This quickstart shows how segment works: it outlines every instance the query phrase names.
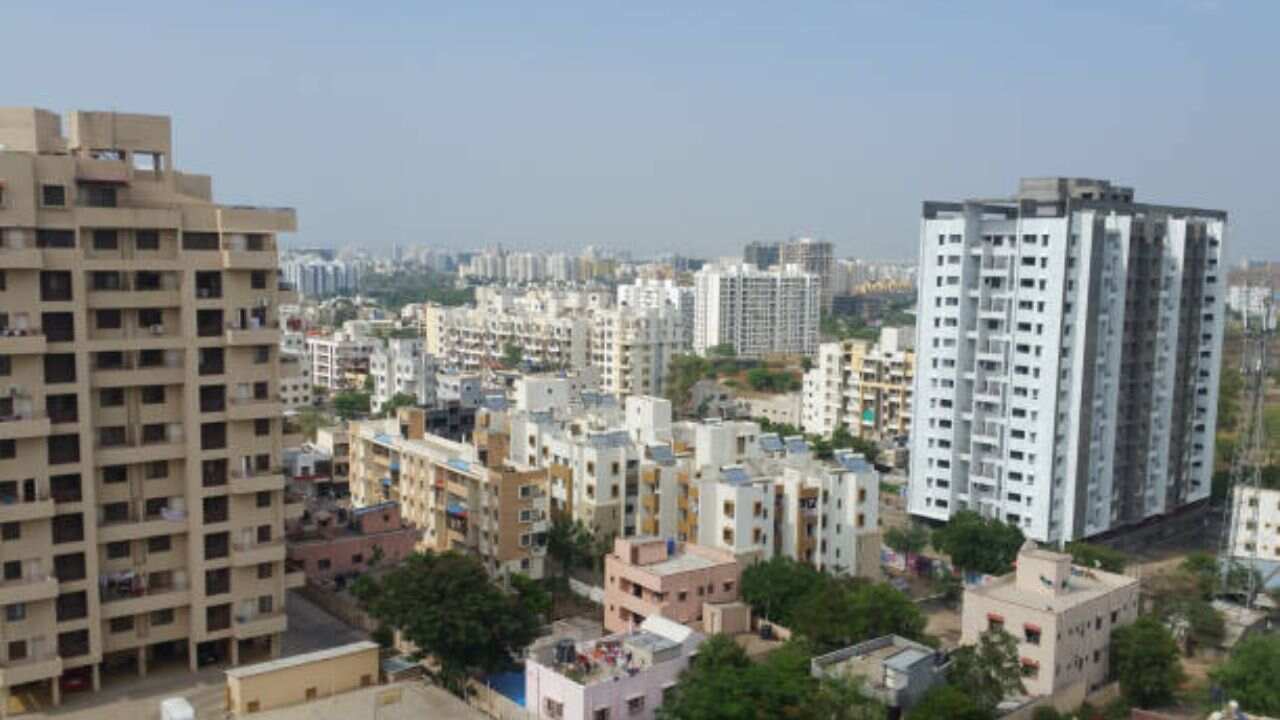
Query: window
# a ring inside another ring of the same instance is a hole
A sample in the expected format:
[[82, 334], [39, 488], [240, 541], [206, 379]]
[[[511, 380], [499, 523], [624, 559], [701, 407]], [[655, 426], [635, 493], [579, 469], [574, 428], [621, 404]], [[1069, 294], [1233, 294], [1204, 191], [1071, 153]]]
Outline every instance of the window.
[[169, 552], [171, 549], [171, 537], [166, 535], [152, 537], [148, 539], [148, 553], [158, 553]]
[[101, 229], [92, 231], [92, 245], [94, 250], [115, 250], [119, 248], [118, 236], [116, 230], [106, 229]]
[[305, 699], [309, 701], [317, 698], [317, 687], [308, 687], [305, 691]]
[[118, 559], [130, 557], [130, 544], [126, 541], [107, 543], [106, 550], [108, 559]]
[[19, 622], [24, 620], [26, 616], [25, 607], [25, 603], [16, 603], [5, 606], [5, 618], [7, 622]]
[[628, 713], [632, 715], [640, 714], [644, 711], [645, 705], [645, 697], [642, 695], [637, 695], [627, 699], [627, 705]]
[[42, 185], [41, 200], [44, 207], [66, 207], [66, 187], [61, 185]]
[[270, 435], [271, 429], [271, 423], [270, 419], [263, 418], [254, 420], [254, 429], [255, 435], [260, 437]]
[[98, 310], [95, 315], [96, 321], [96, 327], [99, 329], [122, 329], [122, 312], [117, 309], [108, 309], [106, 310]]
[[271, 506], [272, 493], [269, 491], [261, 491], [256, 493], [256, 506], [260, 508]]
[[992, 613], [987, 614], [988, 626], [988, 630], [994, 631], [1004, 629], [1004, 619], [1002, 616]]
[[8, 660], [12, 662], [25, 659], [27, 655], [27, 645], [25, 640], [9, 641], [8, 648]]
[[16, 457], [16, 441], [12, 439], [7, 439], [5, 440], [0, 440], [0, 459], [12, 459]]
[[553, 720], [561, 720], [564, 716], [564, 706], [562, 702], [547, 697], [544, 701], [544, 714]]
[[592, 720], [610, 720], [611, 717], [610, 708], [598, 708], [592, 714]]
[[1037, 625], [1026, 624], [1024, 627], [1024, 636], [1026, 642], [1032, 645], [1040, 645], [1041, 635], [1041, 630]]
[[272, 563], [267, 562], [258, 564], [257, 569], [257, 573], [258, 579], [268, 579], [272, 577], [274, 569]]
[[152, 461], [147, 463], [145, 469], [145, 475], [147, 480], [162, 479], [169, 477], [169, 462], [161, 459], [160, 461]]
[[263, 595], [258, 598], [258, 611], [262, 614], [269, 614], [273, 612], [273, 597], [269, 595]]
[[154, 627], [172, 624], [175, 619], [175, 611], [172, 609], [164, 609], [155, 611], [150, 614], [150, 625]]
[[12, 372], [12, 361], [10, 356], [6, 355], [0, 355], [0, 376], [9, 376]]
[[18, 522], [8, 522], [0, 526], [0, 539], [7, 540], [18, 540], [21, 536], [21, 524]]
[[139, 250], [154, 251], [159, 249], [159, 232], [155, 230], [139, 230], [135, 232], [135, 247]]
[[161, 385], [150, 385], [143, 386], [140, 390], [142, 404], [164, 404], [166, 400], [165, 386]]
[[131, 632], [134, 628], [134, 616], [113, 617], [109, 622], [110, 633], [118, 633]]
[[322, 571], [329, 570], [331, 566], [331, 561], [328, 559], [322, 559], [317, 560], [317, 568]]
[[1025, 678], [1037, 678], [1039, 674], [1039, 665], [1036, 661], [1026, 658], [1022, 658], [1021, 663], [1022, 676]]

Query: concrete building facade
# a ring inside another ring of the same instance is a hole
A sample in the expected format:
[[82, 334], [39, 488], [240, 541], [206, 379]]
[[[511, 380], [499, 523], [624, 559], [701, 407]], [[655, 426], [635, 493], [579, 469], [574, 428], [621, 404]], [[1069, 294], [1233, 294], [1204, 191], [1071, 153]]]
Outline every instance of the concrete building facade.
[[620, 632], [640, 626], [649, 617], [660, 617], [687, 625], [703, 622], [703, 606], [737, 601], [742, 567], [731, 553], [704, 548], [694, 544], [679, 544], [674, 541], [650, 536], [616, 539], [613, 551], [605, 556], [604, 626], [607, 632]]
[[817, 349], [818, 331], [821, 303], [821, 279], [792, 265], [773, 270], [760, 270], [752, 265], [706, 265], [695, 276], [696, 295], [693, 351], [704, 355], [717, 346], [732, 346], [737, 357], [759, 358], [769, 354], [789, 354], [812, 355]]
[[1014, 524], [1035, 540], [1055, 542], [1087, 537], [1170, 512], [1210, 496], [1226, 290], [1221, 265], [1226, 232], [1225, 212], [1135, 203], [1132, 190], [1097, 180], [1051, 178], [1026, 180], [1011, 201], [925, 202], [922, 224], [916, 374], [913, 401], [909, 511], [915, 515], [941, 521], [967, 508]]
[[206, 650], [237, 663], [243, 649], [277, 653], [286, 622], [283, 522], [295, 507], [287, 505], [279, 465], [281, 446], [299, 440], [298, 429], [282, 419], [276, 304], [297, 299], [277, 282], [277, 235], [296, 229], [295, 211], [214, 204], [211, 178], [175, 170], [170, 120], [163, 116], [74, 111], [65, 118], [35, 108], [0, 108], [0, 366], [5, 376], [0, 412], [0, 517], [4, 574], [0, 596], [7, 613], [0, 632], [0, 705], [15, 689], [41, 688], [58, 701], [60, 675], [86, 675], [96, 690], [102, 662], [128, 662], [142, 675], [158, 656], [186, 656], [192, 669]]
[[804, 376], [803, 428], [806, 432], [828, 435], [841, 426], [855, 436], [877, 441], [909, 435], [915, 369], [914, 328], [885, 328], [877, 342], [853, 339], [820, 345], [817, 364]]

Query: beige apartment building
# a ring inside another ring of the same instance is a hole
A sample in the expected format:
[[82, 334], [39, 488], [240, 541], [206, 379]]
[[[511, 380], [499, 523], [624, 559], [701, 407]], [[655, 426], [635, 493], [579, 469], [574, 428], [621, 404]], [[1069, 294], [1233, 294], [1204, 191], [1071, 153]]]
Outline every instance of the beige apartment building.
[[395, 419], [350, 424], [350, 484], [353, 501], [361, 508], [388, 501], [399, 502], [402, 518], [424, 531], [421, 549], [439, 551], [455, 550], [477, 554], [494, 577], [518, 573], [537, 579], [544, 577], [549, 513], [548, 472], [544, 469], [516, 469], [507, 462], [509, 438], [482, 425], [475, 431], [472, 445], [425, 433], [425, 412], [417, 408], [400, 408]]
[[286, 503], [280, 446], [301, 441], [297, 428], [283, 426], [275, 305], [297, 300], [277, 283], [276, 234], [296, 229], [294, 210], [215, 205], [210, 177], [174, 170], [170, 120], [161, 116], [73, 111], [65, 119], [37, 108], [0, 108], [0, 534], [0, 606], [0, 704], [12, 693], [36, 693], [58, 703], [61, 675], [98, 688], [104, 667], [145, 674], [149, 666], [172, 658], [196, 668], [199, 656], [236, 662], [250, 654], [275, 654], [285, 625], [285, 590], [303, 577], [286, 573], [282, 523], [302, 507]]
[[915, 372], [914, 328], [883, 328], [878, 342], [852, 339], [836, 343], [825, 343], [820, 346], [817, 363], [804, 377], [802, 418], [804, 431], [827, 435], [842, 425], [853, 435], [876, 441], [908, 435], [910, 430], [912, 397]]
[[961, 644], [975, 645], [984, 631], [1002, 628], [1017, 640], [1025, 690], [1032, 695], [1048, 695], [1069, 690], [1083, 695], [1099, 688], [1107, 681], [1111, 634], [1115, 629], [1135, 622], [1139, 607], [1139, 580], [1128, 576], [1072, 565], [1070, 555], [1037, 549], [1031, 540], [1018, 554], [1015, 571], [986, 585], [966, 588], [963, 599]]

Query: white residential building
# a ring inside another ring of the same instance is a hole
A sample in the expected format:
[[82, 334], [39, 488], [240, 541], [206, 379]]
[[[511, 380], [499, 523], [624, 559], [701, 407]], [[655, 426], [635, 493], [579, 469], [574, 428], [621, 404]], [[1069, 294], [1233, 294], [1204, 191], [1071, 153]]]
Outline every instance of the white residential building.
[[686, 348], [692, 348], [695, 317], [696, 291], [694, 287], [679, 285], [676, 281], [669, 279], [651, 279], [640, 278], [630, 284], [617, 286], [617, 302], [619, 306], [629, 306], [635, 308], [672, 308], [676, 310], [681, 324], [681, 337]]
[[637, 308], [621, 307], [615, 309], [593, 312], [590, 318], [590, 364], [600, 370], [602, 390], [619, 395], [662, 395], [671, 356], [687, 351], [683, 341], [681, 319], [674, 308], [664, 307]]
[[1030, 537], [1048, 543], [1086, 537], [1165, 513], [1209, 496], [1226, 291], [1221, 264], [1226, 230], [1226, 212], [1134, 203], [1132, 190], [1096, 180], [1051, 178], [1023, 180], [1017, 197], [1008, 201], [926, 202], [921, 233], [917, 362], [913, 408], [909, 511], [915, 515], [943, 521], [962, 508], [1017, 524]]
[[281, 351], [280, 397], [286, 409], [298, 409], [312, 406], [313, 402], [312, 381], [311, 373], [312, 367], [309, 356]]
[[1280, 588], [1280, 489], [1255, 489], [1251, 487], [1235, 487], [1232, 493], [1232, 515], [1231, 555], [1236, 562], [1255, 569], [1261, 574], [1264, 586], [1271, 588]]
[[436, 400], [436, 375], [439, 369], [438, 364], [434, 357], [424, 352], [421, 338], [391, 338], [385, 346], [376, 350], [370, 355], [369, 370], [374, 382], [374, 388], [371, 399], [371, 409], [375, 412], [381, 412], [383, 405], [399, 394], [414, 396], [416, 404], [423, 406], [433, 405]]
[[803, 427], [806, 432], [827, 435], [842, 425], [853, 435], [879, 441], [909, 434], [915, 366], [914, 327], [902, 328], [883, 328], [878, 342], [854, 339], [820, 345], [817, 364], [804, 376]]
[[756, 358], [775, 353], [811, 355], [817, 351], [822, 283], [818, 276], [805, 272], [793, 265], [771, 270], [760, 270], [751, 264], [706, 266], [695, 275], [696, 298], [693, 349], [701, 355], [722, 344], [731, 345], [739, 357]]
[[306, 340], [307, 353], [312, 359], [312, 386], [331, 392], [340, 391], [346, 387], [346, 375], [351, 372], [362, 373], [368, 371], [370, 357], [381, 344], [380, 339], [359, 335], [342, 329], [330, 335], [308, 336]]

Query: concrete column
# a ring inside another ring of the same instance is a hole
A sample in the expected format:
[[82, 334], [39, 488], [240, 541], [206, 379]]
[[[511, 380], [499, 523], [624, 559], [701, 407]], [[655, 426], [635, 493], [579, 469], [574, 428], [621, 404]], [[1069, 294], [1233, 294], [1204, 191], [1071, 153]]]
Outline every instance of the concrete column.
[[278, 633], [276, 634], [272, 634], [269, 639], [270, 643], [270, 657], [274, 659], [281, 657], [282, 647], [282, 634]]
[[51, 686], [51, 694], [53, 705], [56, 707], [61, 705], [61, 700], [60, 677], [55, 677], [50, 680]]
[[137, 649], [137, 664], [139, 677], [146, 677], [147, 673], [147, 648], [144, 646]]
[[8, 716], [9, 691], [7, 686], [0, 687], [0, 720], [5, 720]]
[[194, 673], [198, 671], [198, 663], [197, 644], [193, 639], [188, 642], [189, 666], [190, 671]]
[[95, 692], [99, 691], [101, 687], [101, 668], [100, 664], [94, 664], [92, 667], [92, 687]]
[[239, 666], [239, 642], [234, 637], [228, 640], [230, 648], [230, 664], [233, 668]]

